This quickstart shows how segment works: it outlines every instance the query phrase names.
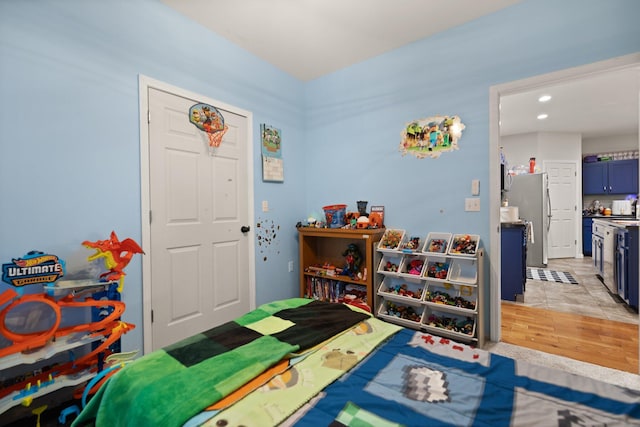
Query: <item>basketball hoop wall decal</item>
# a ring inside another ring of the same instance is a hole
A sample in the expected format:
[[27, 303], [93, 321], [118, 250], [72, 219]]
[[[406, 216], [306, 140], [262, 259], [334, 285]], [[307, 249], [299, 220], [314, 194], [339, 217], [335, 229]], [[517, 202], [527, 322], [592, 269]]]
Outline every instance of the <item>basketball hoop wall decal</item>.
[[215, 148], [219, 147], [222, 141], [224, 135], [228, 129], [228, 125], [225, 125], [224, 118], [217, 108], [208, 104], [198, 103], [189, 108], [189, 121], [199, 129], [204, 132], [205, 132], [208, 138], [210, 151]]

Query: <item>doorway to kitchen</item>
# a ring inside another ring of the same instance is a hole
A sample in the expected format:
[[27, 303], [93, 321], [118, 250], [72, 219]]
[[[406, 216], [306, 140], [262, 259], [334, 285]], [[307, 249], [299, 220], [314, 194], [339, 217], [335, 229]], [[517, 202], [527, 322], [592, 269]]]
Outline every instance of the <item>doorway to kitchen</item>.
[[[504, 106], [501, 101], [503, 97], [518, 93], [574, 81], [584, 81], [610, 73], [625, 70], [637, 71], [640, 64], [640, 54], [633, 54], [622, 57], [522, 80], [492, 87], [490, 93], [490, 132], [491, 136], [490, 153], [490, 202], [492, 206], [500, 206], [501, 199], [500, 188], [500, 167], [499, 148], [502, 144], [500, 135], [501, 127], [500, 121], [504, 112]], [[501, 262], [500, 257], [491, 257], [490, 281], [491, 287], [490, 336], [492, 341], [501, 341], [501, 329], [502, 325], [501, 310]], [[491, 253], [500, 254], [500, 224], [499, 209], [491, 210], [490, 219], [491, 229], [496, 231], [490, 240]], [[632, 91], [635, 97], [636, 115], [637, 120], [637, 108], [640, 96], [637, 91]], [[578, 178], [576, 182], [580, 182], [581, 168], [575, 172]], [[632, 312], [631, 316], [637, 322], [637, 314]], [[580, 166], [580, 155], [576, 160]], [[638, 125], [636, 120], [635, 128], [637, 133]], [[580, 188], [575, 194], [582, 193]], [[591, 268], [590, 262], [585, 267]], [[595, 279], [595, 271], [591, 276]], [[566, 259], [556, 259], [561, 262]], [[606, 289], [600, 284], [601, 289]], [[576, 255], [580, 252], [576, 249]], [[535, 318], [530, 321], [535, 322]]]

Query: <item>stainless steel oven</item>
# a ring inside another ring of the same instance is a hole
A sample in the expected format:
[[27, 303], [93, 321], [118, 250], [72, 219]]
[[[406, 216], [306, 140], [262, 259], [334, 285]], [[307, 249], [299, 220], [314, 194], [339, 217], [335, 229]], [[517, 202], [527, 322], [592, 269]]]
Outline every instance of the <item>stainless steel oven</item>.
[[592, 228], [592, 258], [593, 264], [597, 274], [600, 278], [602, 280], [604, 276], [603, 252], [604, 240], [604, 232], [603, 227], [594, 221]]
[[603, 221], [594, 220], [592, 231], [592, 255], [597, 274], [611, 293], [617, 294], [617, 289], [614, 271], [615, 260], [614, 255], [616, 243], [615, 238], [615, 234], [617, 227], [611, 225]]

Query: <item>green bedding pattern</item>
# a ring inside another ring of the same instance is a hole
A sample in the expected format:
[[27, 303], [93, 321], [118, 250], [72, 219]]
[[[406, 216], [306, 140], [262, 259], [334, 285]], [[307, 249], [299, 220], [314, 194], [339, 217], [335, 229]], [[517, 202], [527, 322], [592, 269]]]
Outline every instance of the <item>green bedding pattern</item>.
[[327, 342], [306, 358], [275, 377], [268, 383], [248, 395], [228, 408], [218, 413], [206, 422], [204, 414], [200, 414], [198, 421], [203, 423], [202, 427], [230, 426], [261, 427], [278, 425], [320, 392], [328, 385], [340, 378], [353, 367], [366, 357], [385, 340], [399, 331], [402, 327], [371, 317], [357, 326]]
[[93, 425], [114, 427], [121, 426], [178, 426], [209, 405], [225, 396], [290, 353], [303, 351], [316, 345], [370, 317], [370, 315], [352, 310], [347, 305], [333, 304], [300, 298], [295, 298], [266, 304], [232, 321], [191, 337], [171, 346], [151, 353], [126, 366], [103, 385], [74, 422], [73, 426]]
[[351, 402], [348, 402], [336, 418], [335, 421], [330, 424], [329, 427], [402, 427], [402, 425], [397, 423], [391, 422], [382, 418], [377, 415], [363, 409]]

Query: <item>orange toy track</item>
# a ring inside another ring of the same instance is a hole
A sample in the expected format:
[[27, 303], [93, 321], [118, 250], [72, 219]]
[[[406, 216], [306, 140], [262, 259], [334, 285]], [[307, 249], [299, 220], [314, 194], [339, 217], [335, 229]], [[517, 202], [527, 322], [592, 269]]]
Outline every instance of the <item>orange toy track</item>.
[[[57, 366], [54, 370], [40, 374], [0, 390], [0, 399], [14, 391], [18, 391], [39, 380], [43, 382], [49, 381], [49, 375], [53, 375], [53, 379], [58, 376], [71, 374], [92, 368], [97, 370], [98, 354], [108, 351], [109, 346], [118, 340], [122, 335], [135, 327], [134, 325], [118, 320], [125, 309], [125, 305], [122, 301], [108, 300], [95, 300], [89, 297], [83, 301], [76, 301], [69, 295], [57, 301], [48, 295], [40, 294], [22, 296], [16, 299], [17, 293], [11, 289], [0, 294], [0, 306], [12, 300], [13, 301], [0, 312], [0, 333], [11, 340], [13, 344], [0, 350], [0, 357], [35, 349], [45, 346], [49, 341], [72, 333], [87, 332], [92, 336], [105, 336], [106, 338], [92, 351], [76, 360]], [[46, 331], [28, 334], [17, 334], [9, 330], [5, 323], [7, 314], [18, 305], [27, 302], [38, 302], [46, 304], [54, 310], [56, 317], [53, 327]], [[112, 313], [99, 321], [59, 328], [61, 307], [105, 307], [108, 306], [113, 307]]]
[[[0, 333], [11, 340], [13, 344], [0, 350], [0, 357], [6, 356], [15, 353], [43, 347], [52, 338], [56, 338], [73, 333], [86, 331], [99, 334], [109, 325], [119, 318], [125, 309], [125, 305], [122, 301], [104, 300], [96, 301], [89, 297], [84, 301], [75, 301], [71, 295], [58, 300], [44, 294], [35, 294], [20, 297], [16, 299], [0, 312]], [[53, 309], [56, 315], [56, 320], [53, 326], [49, 330], [42, 332], [22, 334], [17, 334], [9, 330], [6, 325], [6, 317], [9, 312], [18, 305], [27, 302], [38, 302], [46, 304]], [[102, 307], [108, 306], [113, 307], [113, 311], [103, 319], [99, 321], [62, 328], [58, 328], [61, 316], [60, 307]], [[16, 292], [9, 290], [5, 292]]]

